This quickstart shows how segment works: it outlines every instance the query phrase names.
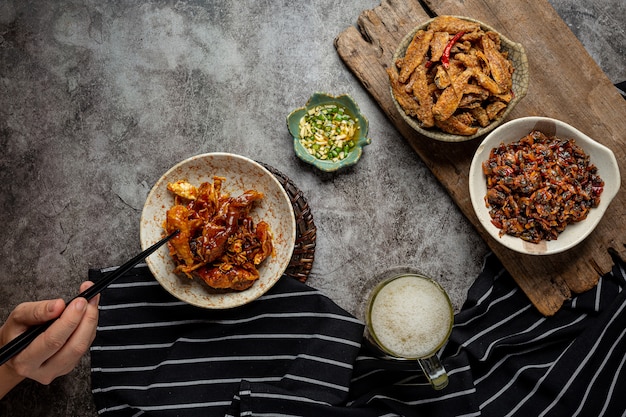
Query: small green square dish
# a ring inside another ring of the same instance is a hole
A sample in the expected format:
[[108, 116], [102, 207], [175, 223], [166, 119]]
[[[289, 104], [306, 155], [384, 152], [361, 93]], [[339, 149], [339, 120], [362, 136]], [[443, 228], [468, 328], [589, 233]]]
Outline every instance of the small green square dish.
[[[368, 145], [372, 142], [368, 137], [368, 120], [362, 115], [358, 106], [354, 100], [348, 95], [335, 96], [319, 92], [316, 92], [310, 97], [305, 106], [294, 110], [287, 116], [287, 126], [293, 138], [293, 142], [294, 150], [298, 158], [305, 162], [310, 164], [323, 171], [328, 172], [333, 172], [356, 164], [362, 155], [362, 147]], [[300, 121], [308, 114], [319, 106], [331, 105], [333, 104], [344, 109], [348, 116], [356, 122], [356, 127], [352, 139], [353, 145], [342, 159], [321, 159], [312, 154], [304, 145], [301, 140], [300, 129]]]

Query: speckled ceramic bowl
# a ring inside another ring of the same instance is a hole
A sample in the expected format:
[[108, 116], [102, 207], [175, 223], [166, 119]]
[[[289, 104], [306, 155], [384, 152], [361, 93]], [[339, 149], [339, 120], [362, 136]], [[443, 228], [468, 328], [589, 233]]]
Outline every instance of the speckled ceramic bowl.
[[[454, 16], [459, 18], [480, 24], [481, 28], [486, 31], [491, 31], [499, 33], [501, 40], [501, 46], [502, 50], [508, 52], [508, 57], [512, 62], [515, 70], [512, 76], [512, 88], [514, 96], [500, 117], [484, 128], [480, 127], [475, 134], [467, 136], [446, 133], [437, 128], [432, 128], [426, 129], [421, 127], [417, 119], [407, 115], [395, 98], [393, 92], [390, 91], [393, 101], [398, 111], [405, 121], [417, 132], [432, 139], [447, 142], [459, 142], [471, 140], [484, 135], [488, 133], [501, 124], [515, 106], [527, 93], [529, 81], [529, 73], [527, 56], [522, 45], [512, 41], [487, 24], [471, 18], [460, 16]], [[404, 57], [408, 46], [418, 30], [425, 30], [434, 18], [419, 25], [404, 37], [394, 53], [392, 63], [395, 63], [397, 59]]]
[[[575, 246], [584, 240], [594, 229], [600, 221], [607, 208], [619, 190], [621, 177], [615, 156], [611, 150], [595, 141], [575, 128], [561, 121], [545, 117], [525, 117], [506, 122], [489, 134], [478, 147], [471, 164], [469, 174], [469, 191], [472, 204], [479, 221], [489, 234], [497, 241], [508, 248], [521, 253], [532, 255], [548, 255], [563, 252]], [[567, 225], [563, 232], [559, 234], [556, 240], [544, 241], [534, 244], [510, 235], [499, 236], [500, 229], [492, 224], [489, 209], [486, 205], [485, 198], [487, 191], [486, 179], [482, 169], [482, 163], [489, 158], [490, 151], [502, 143], [507, 144], [517, 141], [534, 130], [538, 130], [549, 136], [556, 136], [563, 139], [574, 139], [576, 144], [581, 147], [590, 158], [590, 162], [598, 168], [598, 173], [605, 183], [599, 206], [590, 210], [586, 219], [579, 222]]]
[[193, 280], [173, 273], [175, 266], [167, 247], [163, 247], [146, 259], [149, 269], [162, 287], [179, 299], [195, 306], [212, 309], [222, 309], [240, 306], [256, 299], [270, 289], [280, 278], [290, 262], [295, 242], [296, 230], [295, 217], [290, 199], [278, 180], [266, 169], [256, 162], [242, 156], [226, 153], [209, 153], [195, 156], [180, 162], [170, 169], [158, 180], [149, 193], [142, 212], [140, 227], [140, 239], [143, 250], [164, 237], [163, 223], [166, 217], [166, 212], [174, 203], [173, 194], [167, 190], [167, 183], [185, 179], [193, 185], [198, 186], [203, 182], [213, 181], [213, 176], [225, 177], [222, 187], [223, 192], [236, 196], [251, 188], [264, 194], [263, 199], [255, 205], [250, 214], [255, 224], [262, 220], [269, 224], [273, 239], [274, 254], [266, 259], [258, 268], [260, 277], [250, 288], [242, 291], [220, 292], [211, 290], [206, 284], [199, 279]]
[[[287, 118], [287, 126], [293, 138], [293, 144], [296, 155], [302, 160], [325, 172], [331, 172], [351, 166], [357, 163], [361, 156], [363, 151], [363, 147], [370, 144], [371, 140], [367, 137], [368, 133], [368, 121], [361, 113], [359, 108], [355, 101], [348, 95], [335, 96], [317, 92], [310, 97], [305, 106], [292, 111]], [[337, 104], [343, 106], [357, 122], [359, 127], [355, 139], [355, 146], [349, 153], [347, 157], [336, 162], [319, 159], [308, 153], [306, 149], [300, 141], [299, 123], [306, 113], [311, 109], [323, 104]]]

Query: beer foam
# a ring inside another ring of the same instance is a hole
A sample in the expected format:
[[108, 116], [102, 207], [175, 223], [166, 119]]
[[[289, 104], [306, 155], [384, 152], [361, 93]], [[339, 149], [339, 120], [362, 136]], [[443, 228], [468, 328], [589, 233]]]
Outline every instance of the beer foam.
[[407, 358], [420, 358], [432, 355], [445, 341], [452, 323], [452, 312], [447, 296], [434, 284], [428, 280], [413, 276], [404, 276], [388, 282], [375, 296], [370, 312], [370, 325], [380, 344], [397, 356]]

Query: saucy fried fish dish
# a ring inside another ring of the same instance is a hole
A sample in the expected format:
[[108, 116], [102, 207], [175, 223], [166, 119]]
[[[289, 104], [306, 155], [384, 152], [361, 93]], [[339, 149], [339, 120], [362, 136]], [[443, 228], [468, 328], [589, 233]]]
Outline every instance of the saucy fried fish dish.
[[176, 266], [175, 272], [186, 276], [191, 279], [198, 278], [214, 289], [240, 291], [251, 287], [259, 277], [258, 266], [273, 253], [272, 235], [268, 224], [262, 220], [255, 224], [249, 213], [257, 202], [263, 199], [263, 194], [254, 190], [247, 190], [235, 198], [222, 191], [222, 183], [227, 179], [215, 176], [212, 182], [203, 182], [198, 188], [184, 180], [168, 183], [167, 189], [174, 194], [174, 205], [167, 211], [164, 228], [168, 234], [178, 229], [180, 233], [168, 242], [169, 250]]

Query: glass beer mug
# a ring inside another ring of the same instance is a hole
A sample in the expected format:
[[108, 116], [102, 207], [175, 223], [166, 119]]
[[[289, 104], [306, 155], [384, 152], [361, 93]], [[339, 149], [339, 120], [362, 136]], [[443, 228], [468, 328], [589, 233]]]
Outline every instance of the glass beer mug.
[[397, 268], [382, 275], [382, 281], [371, 291], [366, 310], [366, 338], [382, 351], [386, 358], [401, 360], [416, 360], [434, 389], [439, 390], [445, 388], [448, 383], [448, 376], [436, 353], [444, 346], [450, 336], [454, 319], [454, 311], [448, 295], [438, 283], [414, 271], [404, 268]]

